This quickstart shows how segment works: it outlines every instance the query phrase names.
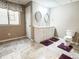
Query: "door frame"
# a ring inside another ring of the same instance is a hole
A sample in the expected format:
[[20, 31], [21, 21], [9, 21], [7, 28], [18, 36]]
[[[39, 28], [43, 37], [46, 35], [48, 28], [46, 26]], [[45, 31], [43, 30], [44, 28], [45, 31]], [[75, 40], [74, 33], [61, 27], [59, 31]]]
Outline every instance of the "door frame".
[[[25, 8], [25, 12], [24, 13], [26, 12], [26, 8], [30, 6], [31, 8], [30, 7], [31, 11], [31, 38], [34, 42], [34, 32], [33, 21], [33, 13], [32, 9], [33, 11], [32, 6], [32, 1], [28, 3], [27, 3], [24, 8]], [[26, 13], [25, 15], [25, 25], [26, 23]], [[27, 30], [25, 27], [26, 33], [26, 37], [27, 35]], [[24, 26], [26, 27], [26, 25]]]

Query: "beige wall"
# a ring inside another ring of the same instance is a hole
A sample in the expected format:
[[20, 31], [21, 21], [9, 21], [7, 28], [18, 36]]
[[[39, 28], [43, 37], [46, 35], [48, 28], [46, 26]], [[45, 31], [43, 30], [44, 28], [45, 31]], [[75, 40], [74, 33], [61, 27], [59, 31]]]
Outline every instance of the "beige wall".
[[[9, 39], [10, 38], [14, 38], [18, 37], [25, 36], [25, 27], [24, 23], [25, 25], [24, 20], [24, 12], [21, 12], [20, 21], [20, 25], [14, 26], [0, 26], [0, 41], [3, 40]], [[9, 36], [8, 33], [12, 34]]]
[[62, 37], [65, 35], [65, 31], [68, 30], [76, 31], [79, 32], [79, 2], [75, 2], [70, 4], [69, 4], [57, 7], [58, 8], [52, 8], [51, 11], [51, 21], [52, 19], [51, 25], [53, 25], [57, 28], [59, 36]]

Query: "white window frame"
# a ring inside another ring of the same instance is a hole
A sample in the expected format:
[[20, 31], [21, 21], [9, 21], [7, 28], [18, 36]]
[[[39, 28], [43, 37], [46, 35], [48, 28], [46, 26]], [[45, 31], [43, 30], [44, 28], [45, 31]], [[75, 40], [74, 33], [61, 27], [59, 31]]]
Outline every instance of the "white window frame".
[[[19, 25], [20, 24], [20, 12], [16, 11], [9, 10], [8, 12], [9, 12], [9, 23], [10, 25]], [[11, 19], [10, 17], [12, 17], [12, 15], [10, 14], [10, 12], [16, 12], [14, 13], [14, 20]], [[13, 23], [11, 24], [11, 21], [13, 21], [17, 23]], [[15, 14], [18, 13], [18, 15]], [[10, 15], [11, 15], [11, 16]], [[16, 17], [17, 16], [17, 17]], [[17, 22], [16, 21], [17, 21]]]
[[[8, 25], [8, 12], [7, 8], [6, 11], [7, 15], [6, 13], [7, 19], [6, 18], [7, 22], [7, 23], [3, 24], [0, 23], [0, 26], [4, 26]], [[2, 8], [1, 8], [0, 9], [6, 10]], [[0, 19], [0, 20], [4, 20], [2, 19]]]
[[[6, 8], [7, 12], [7, 17], [8, 23], [6, 24], [0, 24], [0, 26], [15, 26], [20, 25], [20, 11], [15, 11], [13, 12], [18, 12], [19, 13], [18, 16], [18, 21], [17, 22], [19, 23], [11, 24], [10, 23], [10, 16], [8, 8], [7, 10]], [[3, 9], [2, 7], [1, 9]], [[12, 9], [11, 11], [13, 11]], [[16, 20], [16, 19], [15, 18], [15, 20]]]

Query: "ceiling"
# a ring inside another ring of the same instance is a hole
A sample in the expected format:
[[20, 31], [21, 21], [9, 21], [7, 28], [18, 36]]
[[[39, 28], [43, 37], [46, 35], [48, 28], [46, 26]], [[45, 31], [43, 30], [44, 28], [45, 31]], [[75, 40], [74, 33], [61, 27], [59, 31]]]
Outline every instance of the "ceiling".
[[28, 3], [30, 1], [34, 1], [38, 3], [47, 7], [55, 7], [61, 5], [70, 3], [74, 2], [79, 1], [79, 0], [8, 0], [8, 1], [20, 4], [24, 5]]
[[30, 1], [32, 0], [6, 0], [12, 2], [19, 4], [25, 5], [26, 4]]

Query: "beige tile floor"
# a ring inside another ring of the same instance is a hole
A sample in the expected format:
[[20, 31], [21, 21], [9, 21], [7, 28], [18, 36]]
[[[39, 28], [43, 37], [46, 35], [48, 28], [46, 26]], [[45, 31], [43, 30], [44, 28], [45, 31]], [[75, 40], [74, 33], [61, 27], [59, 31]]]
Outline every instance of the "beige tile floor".
[[69, 52], [69, 53], [61, 49], [57, 48], [57, 46], [63, 42], [64, 42], [64, 40], [60, 40], [57, 42], [51, 45], [47, 46], [47, 47], [42, 45], [38, 43], [32, 42], [31, 40], [27, 39], [22, 39], [18, 40], [10, 42], [4, 44], [0, 44], [0, 59], [58, 59], [59, 58], [61, 54], [65, 54], [73, 58], [74, 59], [79, 59], [79, 54], [74, 51], [74, 50], [73, 48], [71, 52]]

